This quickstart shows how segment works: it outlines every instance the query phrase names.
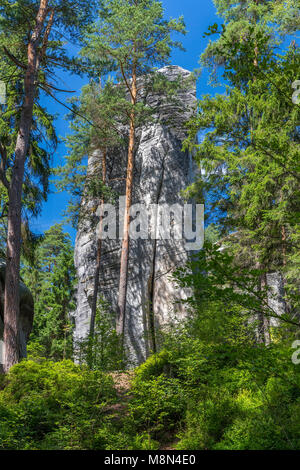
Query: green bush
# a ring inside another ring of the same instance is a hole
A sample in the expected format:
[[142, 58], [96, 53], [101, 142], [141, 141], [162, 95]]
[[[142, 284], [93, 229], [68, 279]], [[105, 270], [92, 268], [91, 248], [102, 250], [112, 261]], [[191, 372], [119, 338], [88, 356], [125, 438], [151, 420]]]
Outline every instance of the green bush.
[[[237, 450], [283, 450], [287, 449], [291, 450], [297, 448], [300, 435], [299, 422], [295, 433], [291, 432], [292, 430], [291, 423], [293, 419], [293, 413], [288, 396], [290, 392], [289, 387], [273, 378], [271, 378], [263, 389], [258, 389], [257, 393], [242, 392], [237, 396], [236, 401], [238, 408], [238, 413], [236, 418], [226, 430], [221, 441], [215, 447], [216, 449]], [[278, 391], [275, 392], [274, 385]], [[270, 388], [273, 389], [270, 395]]]
[[88, 337], [77, 344], [78, 349], [77, 354], [81, 362], [86, 363], [90, 369], [106, 371], [123, 370], [124, 368], [124, 353], [122, 345], [122, 341], [115, 329], [115, 322], [108, 305], [104, 300], [99, 300], [96, 312], [94, 338]]
[[8, 375], [1, 378], [0, 393], [0, 449], [34, 449], [65, 450], [69, 449], [114, 450], [157, 450], [164, 444], [177, 441], [177, 448], [181, 450], [245, 450], [300, 449], [300, 366], [294, 365], [291, 360], [292, 350], [280, 343], [267, 347], [235, 347], [229, 344], [210, 344], [184, 334], [176, 342], [173, 337], [168, 339], [162, 352], [151, 357], [141, 366], [137, 368], [128, 394], [116, 392], [112, 378], [109, 374], [79, 366], [70, 361], [52, 362], [37, 356], [35, 361], [31, 360], [24, 361], [12, 368]]
[[184, 388], [178, 379], [166, 377], [163, 375], [146, 380], [136, 380], [133, 384], [133, 397], [130, 403], [130, 414], [138, 429], [150, 432], [155, 439], [161, 436], [166, 432], [173, 430], [184, 416], [186, 404]]
[[[200, 369], [202, 369], [202, 379], [198, 386], [193, 382], [189, 381], [188, 398], [189, 403], [185, 421], [185, 428], [179, 435], [178, 449], [201, 450], [205, 449], [232, 450], [246, 450], [299, 449], [300, 437], [299, 419], [300, 415], [300, 381], [299, 367], [291, 363], [291, 350], [282, 346], [274, 345], [268, 348], [255, 348], [244, 352], [236, 362], [229, 359], [234, 356], [229, 354], [227, 364], [223, 362], [221, 357], [209, 365], [197, 364], [193, 355], [181, 359], [186, 365], [187, 377], [197, 377]], [[215, 353], [221, 350], [217, 346]]]
[[143, 381], [151, 379], [154, 377], [157, 377], [163, 374], [163, 373], [168, 374], [170, 373], [171, 357], [168, 351], [164, 349], [159, 354], [154, 354], [144, 363], [137, 368], [135, 372], [135, 377], [133, 383], [138, 383], [139, 381]]
[[87, 448], [93, 445], [92, 426], [99, 426], [103, 420], [103, 411], [106, 405], [114, 399], [115, 395], [111, 378], [99, 372], [93, 372], [82, 368], [69, 361], [64, 361], [56, 363], [45, 360], [39, 363], [31, 361], [24, 361], [13, 367], [5, 379], [4, 388], [0, 393], [0, 449], [48, 449]]
[[218, 442], [227, 426], [231, 424], [237, 411], [237, 407], [233, 397], [223, 390], [216, 393], [211, 392], [211, 397], [197, 403], [191, 400], [186, 418], [186, 430], [179, 435], [181, 439], [178, 445], [178, 449], [191, 450], [204, 450], [213, 449], [215, 444]]

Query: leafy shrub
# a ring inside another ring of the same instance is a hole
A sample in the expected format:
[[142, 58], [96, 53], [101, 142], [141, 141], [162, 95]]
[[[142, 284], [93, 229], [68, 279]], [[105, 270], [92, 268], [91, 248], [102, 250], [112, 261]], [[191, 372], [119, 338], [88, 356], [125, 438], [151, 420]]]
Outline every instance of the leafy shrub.
[[137, 368], [135, 372], [135, 376], [134, 383], [138, 383], [140, 381], [148, 380], [161, 375], [164, 373], [166, 374], [170, 372], [171, 358], [170, 353], [164, 348], [160, 353], [154, 354], [144, 363]]
[[131, 416], [135, 423], [138, 429], [145, 429], [149, 432], [156, 438], [160, 436], [165, 432], [172, 430], [180, 421], [184, 416], [186, 404], [185, 397], [184, 388], [178, 379], [170, 378], [161, 375], [148, 380], [138, 380], [134, 382], [132, 391], [133, 397], [130, 403], [130, 410]]
[[[178, 449], [190, 449], [247, 450], [298, 449], [300, 441], [300, 428], [299, 424], [300, 406], [299, 367], [294, 365], [287, 359], [291, 357], [291, 350], [282, 346], [273, 346], [269, 348], [256, 348], [243, 353], [234, 368], [232, 362], [228, 361], [228, 366], [220, 360], [209, 369], [209, 373], [203, 374], [203, 378], [200, 388], [192, 384], [188, 392], [190, 399], [185, 422], [185, 430], [180, 433], [179, 438]], [[188, 375], [195, 373], [187, 367]], [[185, 357], [185, 363], [189, 365], [189, 358]]]
[[149, 432], [144, 432], [136, 433], [135, 423], [130, 420], [120, 421], [118, 426], [111, 421], [107, 422], [104, 426], [97, 430], [95, 437], [94, 444], [94, 449], [117, 450], [155, 450], [159, 449], [159, 443], [153, 440]]
[[88, 363], [89, 369], [107, 371], [120, 370], [124, 370], [124, 355], [121, 338], [117, 333], [115, 327], [115, 322], [108, 305], [104, 300], [100, 299], [97, 308], [95, 322], [95, 329], [93, 338], [88, 337], [77, 344], [77, 355], [80, 359], [80, 362]]
[[70, 361], [64, 361], [56, 363], [45, 360], [40, 363], [29, 361], [24, 361], [13, 367], [5, 379], [5, 387], [0, 393], [0, 417], [1, 421], [0, 434], [0, 449], [38, 449], [85, 448], [93, 445], [92, 428], [103, 420], [103, 409], [115, 396], [111, 378], [99, 372], [94, 372], [81, 368]]
[[231, 396], [223, 390], [211, 394], [211, 397], [198, 403], [191, 401], [189, 407], [186, 418], [187, 427], [185, 431], [180, 435], [181, 439], [178, 445], [178, 449], [191, 450], [205, 450], [214, 448], [214, 446], [222, 436], [225, 429], [232, 421], [237, 411], [235, 402], [232, 396]]

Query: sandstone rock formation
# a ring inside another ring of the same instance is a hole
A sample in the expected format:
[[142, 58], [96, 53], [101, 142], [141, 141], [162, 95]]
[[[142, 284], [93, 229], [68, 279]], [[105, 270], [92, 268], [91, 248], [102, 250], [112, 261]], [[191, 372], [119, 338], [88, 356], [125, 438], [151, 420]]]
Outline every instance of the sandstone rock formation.
[[[27, 354], [27, 343], [32, 329], [34, 313], [34, 303], [32, 295], [30, 291], [21, 280], [19, 285], [20, 303], [20, 313], [19, 324], [20, 328], [19, 333], [19, 352], [20, 358], [25, 358]], [[3, 314], [5, 278], [5, 261], [0, 260], [0, 348], [2, 345], [4, 324], [3, 323]], [[1, 349], [0, 354], [0, 359], [3, 358], [3, 352]], [[1, 368], [1, 359], [0, 361], [0, 370]]]
[[[192, 182], [194, 169], [193, 159], [189, 152], [182, 152], [182, 144], [185, 137], [185, 123], [195, 110], [196, 100], [196, 86], [189, 71], [176, 66], [169, 66], [159, 71], [174, 81], [179, 75], [189, 83], [179, 93], [176, 102], [165, 102], [161, 96], [152, 94], [147, 97], [147, 102], [157, 110], [152, 122], [139, 130], [136, 154], [133, 203], [144, 203], [148, 211], [151, 204], [184, 204], [181, 192]], [[178, 321], [187, 315], [183, 306], [174, 302], [181, 298], [186, 298], [188, 293], [175, 285], [170, 276], [176, 268], [187, 261], [188, 255], [185, 239], [177, 240], [173, 239], [167, 240], [131, 240], [125, 328], [125, 344], [128, 354], [129, 362], [133, 365], [143, 362], [154, 349], [158, 340], [157, 333], [164, 325]], [[80, 223], [76, 240], [75, 255], [75, 263], [78, 277], [77, 300], [77, 308], [73, 315], [75, 324], [74, 337], [75, 344], [86, 338], [89, 332], [93, 286], [96, 258], [96, 230], [91, 220], [86, 219]], [[120, 262], [120, 240], [106, 240], [103, 245], [99, 295], [111, 306], [112, 315], [116, 313]], [[123, 179], [126, 174], [126, 149], [118, 149], [109, 155], [108, 168], [108, 179], [113, 181], [112, 186], [119, 195], [125, 195], [125, 183]], [[96, 151], [89, 157], [88, 172], [92, 174], [101, 159], [100, 151]], [[83, 199], [82, 204], [92, 207], [94, 202]]]
[[[267, 279], [267, 286], [269, 287], [268, 302], [269, 306], [275, 314], [279, 316], [284, 315], [287, 311], [287, 306], [285, 300], [285, 295], [284, 280], [282, 274], [279, 272], [268, 273], [266, 277]], [[269, 318], [269, 326], [274, 327], [279, 326], [279, 318]]]

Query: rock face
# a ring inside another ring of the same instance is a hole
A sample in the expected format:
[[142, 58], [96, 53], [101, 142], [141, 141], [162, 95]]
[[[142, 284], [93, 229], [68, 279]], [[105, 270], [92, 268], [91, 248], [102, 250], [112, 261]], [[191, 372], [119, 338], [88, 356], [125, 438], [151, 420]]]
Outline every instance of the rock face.
[[[20, 305], [20, 313], [19, 324], [20, 328], [19, 333], [19, 352], [20, 358], [25, 358], [27, 355], [27, 343], [32, 329], [34, 313], [34, 303], [32, 295], [30, 291], [22, 281], [19, 285]], [[2, 260], [0, 260], [0, 349], [0, 372], [2, 367], [1, 366], [3, 355], [2, 349], [3, 345], [2, 341], [3, 339], [3, 331], [4, 327], [3, 320], [3, 314], [5, 278], [5, 262]]]
[[[267, 284], [269, 288], [268, 301], [269, 306], [275, 314], [279, 316], [284, 315], [287, 311], [287, 306], [285, 300], [285, 293], [283, 275], [279, 272], [276, 272], [267, 274]], [[280, 322], [277, 317], [269, 319], [269, 327], [278, 327]]]
[[[182, 144], [186, 135], [184, 125], [188, 118], [194, 113], [196, 104], [196, 87], [190, 72], [174, 65], [159, 70], [171, 80], [181, 77], [186, 80], [186, 84], [177, 96], [176, 102], [165, 102], [160, 95], [151, 95], [147, 96], [147, 102], [157, 110], [151, 123], [141, 128], [138, 134], [135, 163], [133, 203], [143, 203], [149, 214], [151, 204], [168, 205], [180, 204], [183, 208], [184, 201], [181, 193], [193, 180], [194, 165], [192, 156], [187, 152], [182, 152]], [[155, 348], [159, 340], [157, 332], [167, 324], [178, 321], [187, 315], [181, 304], [173, 304], [176, 300], [187, 297], [188, 293], [175, 285], [170, 276], [175, 269], [186, 262], [188, 258], [185, 238], [177, 239], [172, 238], [168, 240], [140, 239], [130, 241], [130, 254], [125, 325], [125, 344], [130, 364], [135, 365], [144, 361]], [[75, 344], [86, 338], [89, 331], [96, 259], [96, 232], [94, 223], [87, 219], [79, 225], [75, 249], [75, 263], [78, 277], [77, 300], [77, 308], [73, 315], [75, 324], [74, 337]], [[109, 303], [113, 316], [117, 309], [117, 302], [120, 262], [120, 240], [105, 240], [103, 244], [99, 295]], [[126, 149], [119, 149], [109, 155], [108, 162], [108, 177], [114, 190], [120, 195], [125, 195]], [[88, 173], [93, 173], [101, 160], [101, 152], [95, 151], [89, 158]], [[96, 201], [88, 201], [84, 199], [81, 204], [91, 208]], [[150, 222], [150, 226], [153, 230], [153, 217]], [[120, 213], [116, 218], [120, 222]]]

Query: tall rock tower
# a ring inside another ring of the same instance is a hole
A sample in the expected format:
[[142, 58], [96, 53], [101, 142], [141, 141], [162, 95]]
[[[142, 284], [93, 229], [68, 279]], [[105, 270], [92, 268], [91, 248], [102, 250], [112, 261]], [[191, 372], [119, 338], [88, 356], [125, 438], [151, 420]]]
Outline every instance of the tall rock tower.
[[[134, 186], [133, 203], [143, 203], [148, 210], [152, 204], [184, 205], [182, 191], [192, 182], [194, 169], [193, 159], [189, 152], [182, 152], [182, 144], [186, 135], [185, 124], [195, 111], [196, 105], [196, 85], [190, 72], [177, 66], [169, 66], [159, 70], [170, 80], [175, 80], [180, 76], [188, 83], [178, 94], [176, 102], [163, 100], [161, 95], [150, 94], [146, 101], [157, 110], [152, 120], [138, 132], [134, 177]], [[181, 265], [185, 264], [189, 255], [186, 248], [186, 239], [172, 239], [166, 240], [139, 239], [130, 241], [130, 250], [125, 324], [125, 344], [130, 364], [134, 365], [142, 363], [158, 343], [157, 332], [167, 324], [178, 321], [186, 316], [185, 308], [177, 300], [187, 297], [188, 293], [174, 284], [171, 273]], [[75, 323], [74, 336], [75, 343], [86, 338], [89, 332], [95, 268], [96, 264], [96, 231], [91, 221], [85, 220], [80, 224], [76, 239], [75, 258], [78, 279], [77, 298], [77, 308], [73, 315]], [[99, 295], [109, 303], [113, 316], [117, 310], [121, 240], [105, 240], [102, 249], [102, 262], [100, 278]], [[120, 195], [125, 195], [125, 181], [127, 157], [126, 149], [117, 149], [108, 156], [108, 177], [114, 190]], [[88, 173], [92, 174], [101, 159], [100, 152], [96, 151], [89, 158]], [[83, 200], [82, 204], [93, 204]]]

